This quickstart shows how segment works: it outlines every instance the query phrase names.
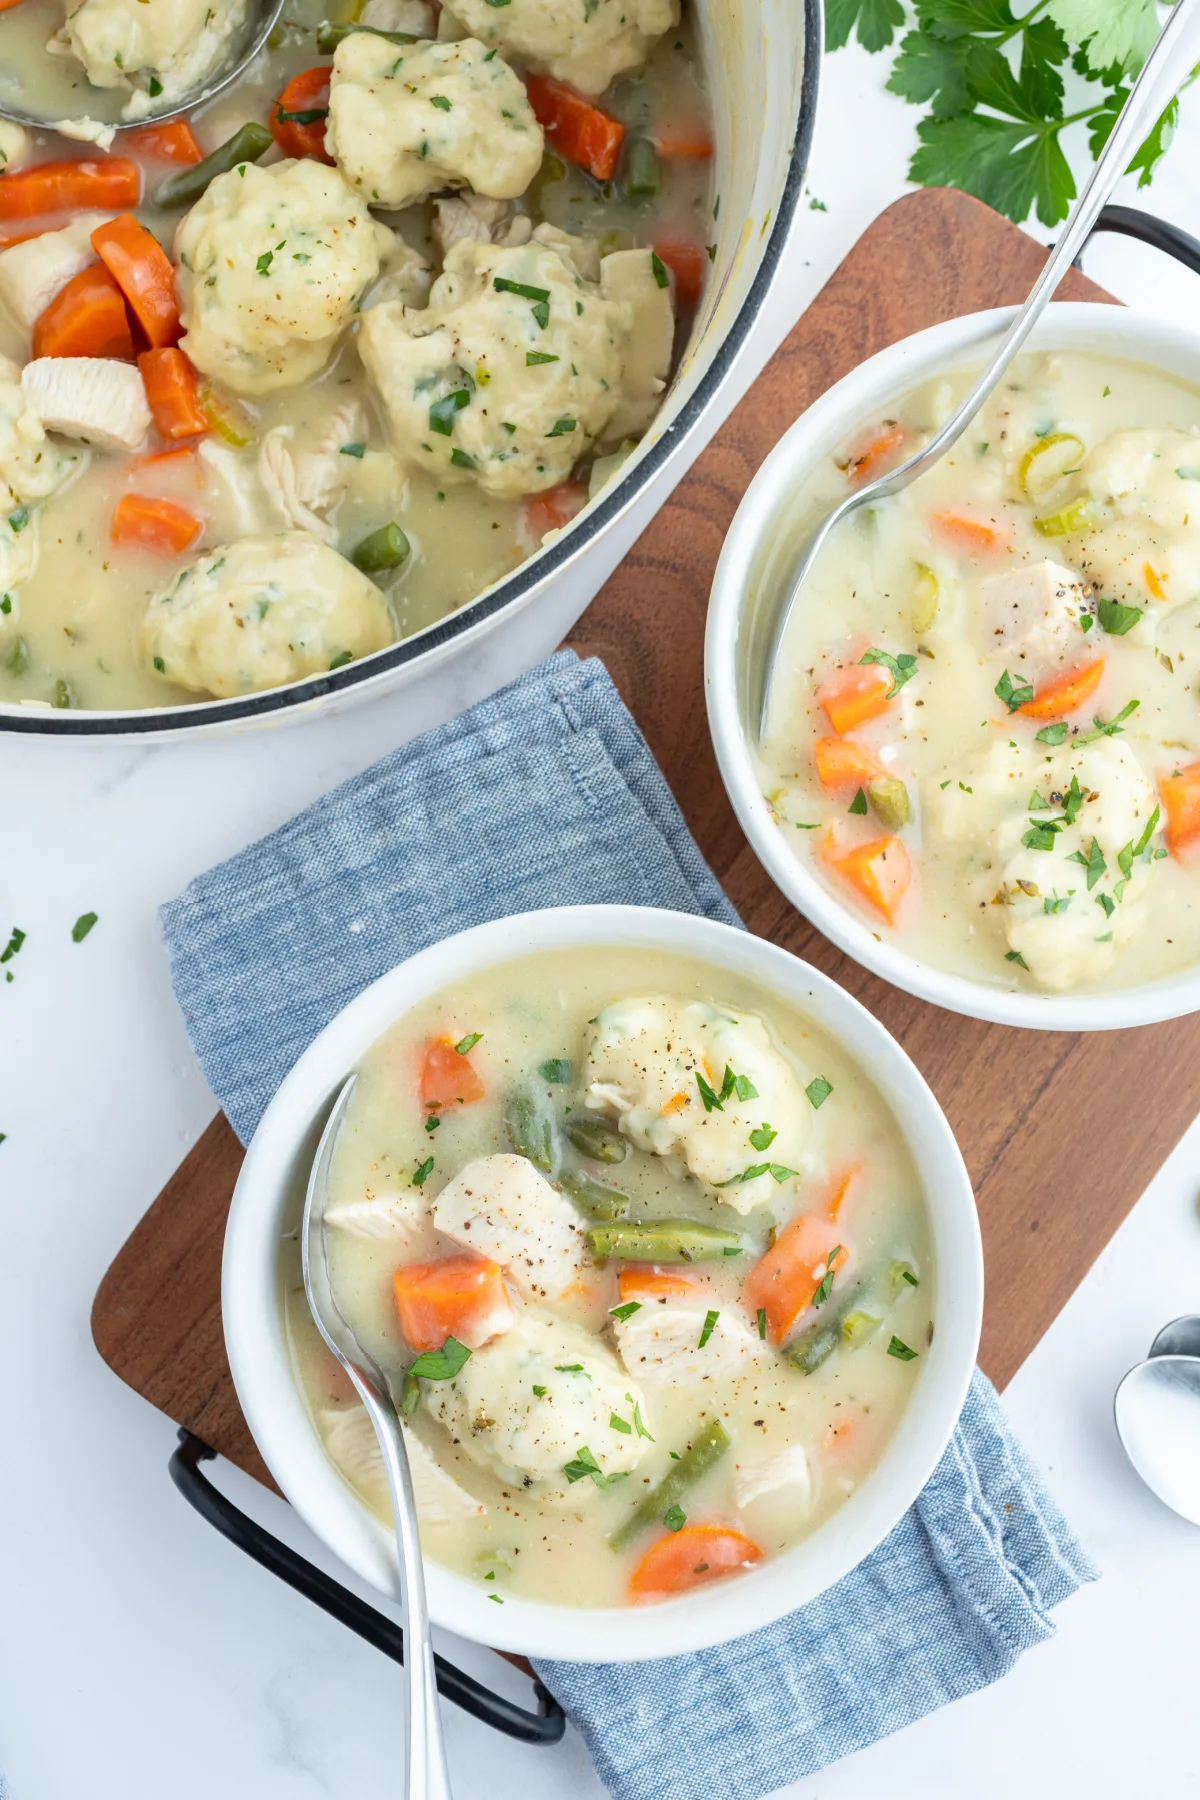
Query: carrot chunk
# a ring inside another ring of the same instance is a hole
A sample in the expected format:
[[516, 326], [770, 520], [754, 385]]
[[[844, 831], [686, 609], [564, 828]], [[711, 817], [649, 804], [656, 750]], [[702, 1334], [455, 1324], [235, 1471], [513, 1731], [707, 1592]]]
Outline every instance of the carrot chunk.
[[121, 289], [153, 349], [162, 348], [174, 343], [180, 335], [180, 310], [175, 294], [175, 267], [155, 237], [129, 212], [98, 227], [90, 236], [93, 247]]
[[1159, 783], [1160, 795], [1166, 819], [1166, 833], [1169, 850], [1177, 859], [1200, 840], [1200, 760], [1161, 778]]
[[884, 465], [893, 459], [906, 440], [906, 431], [895, 422], [886, 422], [882, 428], [872, 430], [851, 449], [845, 466], [848, 479], [855, 483], [862, 483], [881, 473]]
[[857, 727], [880, 715], [889, 704], [893, 686], [893, 676], [886, 666], [878, 663], [858, 663], [844, 666], [834, 672], [818, 691], [817, 698], [835, 732], [841, 734]]
[[1164, 578], [1153, 566], [1148, 559], [1144, 565], [1143, 574], [1147, 588], [1152, 597], [1160, 601], [1166, 601], [1168, 596], [1164, 582]]
[[609, 181], [615, 173], [620, 151], [626, 132], [624, 124], [601, 111], [569, 85], [549, 77], [529, 76], [526, 80], [527, 93], [532, 109], [548, 140], [563, 157], [581, 167], [600, 181]]
[[660, 157], [667, 161], [678, 160], [710, 160], [713, 153], [713, 143], [711, 135], [702, 120], [665, 124], [651, 134], [651, 139]]
[[132, 492], [124, 495], [115, 508], [110, 529], [110, 540], [115, 545], [136, 545], [167, 555], [180, 555], [194, 544], [203, 531], [203, 521], [170, 500], [155, 496]]
[[48, 304], [35, 323], [33, 331], [33, 357], [94, 357], [133, 360], [134, 350], [130, 323], [123, 294], [104, 265], [95, 263], [71, 279]]
[[109, 157], [65, 162], [45, 162], [0, 177], [0, 220], [34, 217], [50, 213], [95, 210], [115, 211], [135, 207], [140, 200], [141, 178], [137, 164], [127, 158]]
[[125, 131], [122, 136], [122, 147], [131, 154], [145, 160], [182, 166], [194, 166], [203, 160], [203, 153], [187, 121], [178, 119], [158, 124], [151, 124]]
[[483, 1097], [485, 1090], [483, 1080], [468, 1059], [468, 1051], [459, 1051], [449, 1037], [430, 1041], [426, 1048], [421, 1072], [420, 1093], [422, 1107], [435, 1109], [457, 1104], [469, 1104]]
[[709, 266], [709, 259], [705, 247], [697, 240], [680, 232], [656, 236], [653, 245], [654, 253], [674, 278], [676, 297], [680, 306], [693, 311], [700, 302]]
[[786, 1227], [750, 1273], [743, 1291], [743, 1300], [753, 1316], [763, 1311], [772, 1340], [779, 1345], [802, 1314], [810, 1305], [828, 1271], [836, 1271], [846, 1259], [846, 1249], [839, 1239], [837, 1227], [827, 1213], [806, 1212]]
[[860, 896], [878, 911], [889, 925], [894, 923], [899, 906], [911, 883], [912, 869], [908, 852], [902, 840], [893, 836], [884, 836], [847, 849], [838, 849], [830, 842], [823, 846], [822, 853], [831, 868], [854, 887]]
[[632, 1301], [645, 1302], [695, 1294], [700, 1286], [694, 1279], [657, 1265], [623, 1265], [618, 1276], [621, 1303]]
[[587, 487], [580, 481], [568, 480], [526, 501], [522, 516], [522, 527], [532, 541], [537, 545], [547, 533], [564, 528], [587, 504], [588, 494]]
[[474, 1350], [511, 1328], [514, 1316], [501, 1268], [489, 1259], [467, 1252], [426, 1263], [400, 1268], [394, 1274], [394, 1292], [401, 1334], [410, 1347], [417, 1351], [439, 1350], [450, 1335]]
[[888, 775], [887, 767], [870, 751], [850, 738], [833, 736], [818, 738], [814, 744], [814, 758], [818, 779], [825, 788], [833, 790], [863, 785]]
[[659, 1599], [683, 1592], [749, 1568], [763, 1559], [760, 1548], [745, 1534], [730, 1527], [716, 1524], [684, 1525], [660, 1539], [643, 1555], [630, 1576], [628, 1591], [632, 1601], [641, 1602]]
[[268, 124], [273, 136], [288, 157], [302, 159], [306, 157], [331, 165], [334, 160], [325, 147], [325, 140], [331, 70], [327, 64], [298, 73], [285, 86], [269, 115]]
[[138, 358], [138, 366], [142, 375], [147, 399], [157, 427], [162, 436], [171, 441], [207, 433], [208, 421], [199, 404], [197, 374], [186, 355], [175, 346], [148, 350]]
[[973, 552], [995, 552], [1008, 546], [1012, 540], [1012, 528], [993, 520], [986, 520], [964, 513], [940, 512], [933, 515], [932, 522], [946, 539], [957, 547]]
[[1057, 719], [1074, 712], [1091, 697], [1099, 685], [1105, 669], [1105, 657], [1099, 658], [1053, 678], [1036, 691], [1032, 700], [1025, 702], [1019, 709], [1022, 714], [1037, 719]]

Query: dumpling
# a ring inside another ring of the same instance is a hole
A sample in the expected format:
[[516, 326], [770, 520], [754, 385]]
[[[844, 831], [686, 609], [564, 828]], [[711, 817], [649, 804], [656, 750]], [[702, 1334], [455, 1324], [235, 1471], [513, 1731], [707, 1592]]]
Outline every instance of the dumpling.
[[394, 642], [395, 628], [385, 595], [349, 562], [309, 532], [291, 531], [272, 536], [247, 538], [203, 553], [149, 601], [140, 632], [144, 660], [168, 681], [225, 699], [270, 688], [318, 674]]
[[216, 178], [180, 224], [176, 237], [177, 285], [184, 331], [180, 346], [200, 370], [245, 395], [260, 395], [307, 383], [323, 369], [394, 244], [392, 234], [371, 218], [366, 206], [337, 169], [306, 159], [282, 161], [262, 168], [250, 163]]
[[136, 121], [197, 89], [217, 69], [247, 16], [247, 0], [84, 0], [69, 15], [54, 43], [68, 49], [81, 64], [94, 87], [131, 89], [133, 96], [123, 109], [123, 118]]
[[1200, 599], [1200, 436], [1179, 431], [1145, 428], [1116, 432], [1096, 446], [1084, 460], [1079, 483], [1101, 512], [1102, 523], [1071, 540], [1072, 559], [1105, 598], [1156, 611], [1164, 599], [1177, 605]]
[[591, 96], [603, 93], [617, 75], [642, 65], [656, 39], [680, 22], [679, 0], [589, 0], [586, 5], [574, 0], [506, 0], [502, 7], [493, 0], [454, 0], [447, 12], [474, 36], [540, 72], [555, 76]]
[[532, 112], [523, 83], [501, 58], [473, 38], [452, 43], [422, 42], [407, 48], [362, 30], [348, 35], [335, 50], [325, 145], [350, 184], [371, 204], [400, 209], [446, 188], [465, 186], [481, 196], [513, 199], [524, 192], [542, 165], [543, 133]]
[[[524, 247], [463, 240], [453, 244], [423, 312], [385, 303], [365, 314], [359, 333], [359, 353], [380, 395], [398, 453], [442, 482], [471, 480], [496, 498], [514, 498], [556, 487], [594, 443], [627, 429], [626, 399], [640, 407], [669, 371], [669, 291], [656, 285], [650, 250], [628, 253], [644, 263], [647, 280], [638, 299], [630, 296], [631, 270], [623, 260], [616, 296], [601, 264], [597, 282], [582, 271], [595, 263], [594, 246], [542, 225]], [[645, 344], [654, 346], [650, 365], [645, 360]]]

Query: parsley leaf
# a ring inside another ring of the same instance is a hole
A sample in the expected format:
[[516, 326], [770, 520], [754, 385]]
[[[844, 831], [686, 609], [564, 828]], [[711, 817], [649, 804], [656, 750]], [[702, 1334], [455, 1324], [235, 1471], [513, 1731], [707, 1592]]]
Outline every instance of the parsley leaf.
[[565, 1464], [563, 1470], [570, 1484], [588, 1477], [600, 1488], [606, 1488], [621, 1478], [620, 1474], [611, 1476], [605, 1474], [600, 1468], [588, 1446], [582, 1446], [574, 1459]]
[[892, 45], [896, 31], [904, 25], [905, 13], [901, 0], [826, 0], [826, 48], [831, 51], [843, 47], [857, 28], [857, 40], [869, 52], [874, 53]]
[[1125, 605], [1112, 600], [1102, 599], [1098, 602], [1097, 615], [1102, 628], [1107, 634], [1122, 636], [1128, 633], [1139, 621], [1143, 615], [1143, 609]]
[[1014, 681], [1007, 668], [993, 690], [1011, 714], [1034, 697], [1034, 690], [1031, 684]]
[[470, 1051], [481, 1039], [483, 1034], [479, 1032], [474, 1032], [465, 1036], [454, 1045], [455, 1052], [461, 1056], [466, 1056]]
[[706, 1313], [697, 1348], [704, 1348], [711, 1337], [719, 1318], [719, 1309], [709, 1309]]
[[836, 1271], [834, 1260], [844, 1253], [842, 1245], [835, 1245], [827, 1257], [823, 1274], [813, 1296], [812, 1306], [818, 1307], [829, 1299]]
[[899, 1360], [908, 1361], [916, 1359], [918, 1353], [912, 1349], [895, 1335], [893, 1335], [888, 1346], [887, 1354]]
[[764, 1123], [749, 1134], [749, 1141], [754, 1149], [764, 1152], [776, 1138], [777, 1133], [765, 1120]]
[[415, 1411], [420, 1399], [419, 1379], [438, 1381], [453, 1379], [465, 1365], [472, 1353], [468, 1347], [452, 1336], [448, 1336], [439, 1350], [423, 1352], [414, 1359], [405, 1374], [400, 1408], [406, 1416]]
[[623, 1322], [629, 1318], [641, 1308], [642, 1303], [637, 1301], [629, 1301], [609, 1310], [609, 1316]]
[[818, 1110], [833, 1091], [832, 1085], [822, 1077], [817, 1077], [804, 1088], [806, 1095], [814, 1109]]
[[875, 647], [870, 647], [860, 659], [860, 665], [877, 664], [887, 668], [892, 676], [892, 686], [886, 697], [892, 699], [916, 672], [917, 666], [917, 659], [915, 655], [905, 653], [895, 657]]
[[1084, 46], [1088, 67], [1097, 74], [1104, 74], [1115, 67], [1125, 73], [1136, 73], [1144, 62], [1158, 35], [1157, 7], [1154, 0], [1050, 0], [1049, 12], [1052, 19], [1064, 33]]
[[674, 1532], [681, 1530], [686, 1523], [686, 1515], [676, 1503], [670, 1507], [663, 1516], [663, 1524], [670, 1530]]

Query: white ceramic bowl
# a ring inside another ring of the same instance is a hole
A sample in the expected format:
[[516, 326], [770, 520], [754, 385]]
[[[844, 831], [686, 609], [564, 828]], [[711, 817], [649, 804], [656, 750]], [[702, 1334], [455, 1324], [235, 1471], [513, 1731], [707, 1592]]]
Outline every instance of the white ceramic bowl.
[[616, 905], [550, 909], [487, 924], [432, 946], [384, 976], [347, 1007], [312, 1044], [280, 1088], [253, 1138], [234, 1195], [225, 1242], [222, 1299], [226, 1343], [237, 1393], [256, 1442], [280, 1488], [317, 1535], [361, 1576], [392, 1597], [398, 1590], [392, 1535], [358, 1502], [321, 1447], [292, 1373], [282, 1322], [279, 1248], [284, 1222], [306, 1182], [316, 1141], [334, 1093], [370, 1045], [404, 1012], [448, 983], [512, 959], [567, 947], [643, 947], [711, 962], [718, 988], [722, 970], [760, 983], [826, 1030], [859, 1063], [889, 1106], [924, 1179], [935, 1259], [937, 1329], [903, 1422], [879, 1464], [835, 1516], [799, 1546], [744, 1576], [638, 1612], [634, 1629], [628, 1609], [592, 1610], [554, 1606], [511, 1597], [498, 1609], [477, 1586], [433, 1562], [426, 1567], [433, 1621], [477, 1641], [525, 1654], [568, 1659], [630, 1661], [702, 1648], [750, 1631], [804, 1604], [853, 1567], [887, 1535], [924, 1485], [950, 1438], [966, 1393], [977, 1349], [982, 1304], [982, 1254], [972, 1189], [959, 1150], [936, 1100], [910, 1060], [879, 1023], [833, 982], [780, 949], [731, 927], [675, 912]]
[[[759, 786], [749, 726], [761, 671], [764, 613], [780, 596], [762, 580], [767, 555], [791, 514], [793, 497], [810, 472], [866, 420], [879, 417], [906, 394], [939, 374], [982, 365], [1013, 317], [1014, 309], [997, 309], [946, 322], [903, 340], [862, 364], [818, 399], [785, 434], [748, 487], [726, 540], [714, 579], [706, 635], [706, 692], [710, 727], [723, 780], [743, 829], [762, 864], [788, 899], [846, 954], [899, 988], [956, 1012], [1004, 1024], [1047, 1029], [1090, 1030], [1139, 1026], [1200, 1010], [1200, 967], [1137, 986], [1079, 995], [1012, 991], [935, 968], [880, 935], [790, 849]], [[1051, 306], [1030, 340], [1028, 351], [1088, 351], [1152, 367], [1200, 386], [1200, 334], [1127, 308], [1093, 303], [1059, 303]]]

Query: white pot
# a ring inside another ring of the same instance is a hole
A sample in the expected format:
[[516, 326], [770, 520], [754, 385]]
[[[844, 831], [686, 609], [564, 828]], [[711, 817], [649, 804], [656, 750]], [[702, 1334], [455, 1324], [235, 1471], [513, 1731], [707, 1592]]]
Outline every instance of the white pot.
[[[723, 780], [743, 830], [768, 873], [788, 899], [846, 954], [901, 989], [958, 1013], [1003, 1024], [1070, 1031], [1133, 1027], [1200, 1010], [1200, 968], [1133, 987], [1079, 995], [1009, 991], [932, 967], [871, 930], [789, 847], [762, 793], [749, 744], [750, 692], [756, 687], [765, 636], [757, 607], [779, 597], [759, 589], [758, 574], [802, 483], [863, 421], [885, 415], [901, 397], [937, 375], [986, 362], [1016, 309], [995, 309], [933, 326], [876, 355], [833, 386], [802, 415], [767, 458], [743, 498], [722, 551], [714, 579], [707, 624], [705, 663], [709, 723]], [[1028, 351], [1085, 351], [1146, 365], [1200, 385], [1200, 335], [1124, 307], [1090, 303], [1057, 303], [1050, 307], [1029, 341]]]
[[627, 1662], [702, 1648], [753, 1630], [801, 1606], [851, 1569], [886, 1536], [919, 1493], [946, 1446], [964, 1401], [979, 1341], [983, 1281], [980, 1236], [970, 1181], [950, 1128], [921, 1074], [881, 1025], [832, 981], [775, 946], [734, 928], [666, 910], [600, 905], [552, 909], [488, 923], [428, 948], [366, 989], [314, 1041], [280, 1088], [252, 1139], [233, 1199], [224, 1250], [222, 1304], [227, 1350], [238, 1397], [258, 1447], [280, 1488], [314, 1532], [357, 1573], [390, 1597], [399, 1591], [393, 1536], [356, 1498], [326, 1458], [291, 1370], [283, 1326], [279, 1250], [286, 1219], [294, 1221], [320, 1132], [335, 1091], [368, 1048], [400, 1015], [449, 983], [516, 958], [568, 948], [637, 947], [699, 959], [722, 971], [762, 984], [827, 1032], [861, 1067], [889, 1107], [924, 1181], [935, 1263], [937, 1329], [902, 1423], [879, 1463], [838, 1512], [803, 1543], [743, 1576], [638, 1612], [553, 1606], [511, 1596], [498, 1609], [478, 1586], [432, 1562], [426, 1566], [433, 1621], [475, 1641], [538, 1657]]
[[814, 123], [823, 34], [822, 0], [703, 0], [696, 10], [713, 113], [718, 219], [710, 225], [716, 248], [712, 275], [689, 344], [654, 424], [619, 474], [554, 542], [463, 608], [390, 648], [325, 675], [240, 699], [199, 701], [181, 706], [109, 712], [61, 711], [0, 703], [0, 730], [78, 737], [184, 736], [295, 720], [394, 692], [469, 650], [528, 608], [546, 611], [549, 646], [560, 640], [632, 545], [721, 421], [720, 400], [773, 282], [802, 193]]

